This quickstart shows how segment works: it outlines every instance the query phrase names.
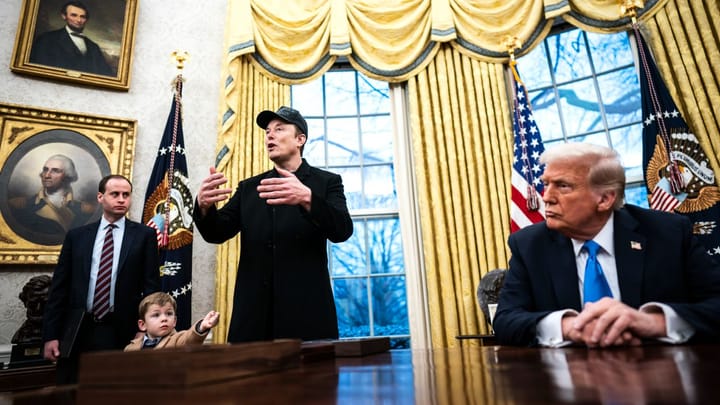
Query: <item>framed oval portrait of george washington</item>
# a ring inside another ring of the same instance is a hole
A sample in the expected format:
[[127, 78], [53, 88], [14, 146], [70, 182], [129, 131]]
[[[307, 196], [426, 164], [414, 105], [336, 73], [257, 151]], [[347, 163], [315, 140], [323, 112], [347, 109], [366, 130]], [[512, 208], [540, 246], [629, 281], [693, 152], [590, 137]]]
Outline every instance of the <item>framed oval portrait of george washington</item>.
[[66, 232], [71, 229], [99, 219], [100, 213], [96, 199], [97, 187], [99, 180], [110, 173], [110, 166], [99, 147], [87, 138], [78, 133], [64, 129], [53, 129], [39, 133], [20, 144], [8, 157], [0, 175], [0, 185], [5, 185], [7, 198], [0, 202], [0, 211], [12, 231], [30, 242], [48, 246], [62, 244]]
[[131, 167], [134, 150], [135, 121], [9, 105], [0, 103], [0, 263], [55, 263], [67, 230], [98, 220], [102, 214], [97, 199], [99, 181], [106, 175], [119, 173], [131, 179]]

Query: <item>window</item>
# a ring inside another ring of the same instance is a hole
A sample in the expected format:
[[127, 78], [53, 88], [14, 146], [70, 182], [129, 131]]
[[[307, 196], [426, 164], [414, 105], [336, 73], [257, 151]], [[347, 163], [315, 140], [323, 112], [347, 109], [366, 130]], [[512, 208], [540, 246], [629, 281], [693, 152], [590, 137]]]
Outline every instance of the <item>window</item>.
[[575, 28], [570, 30], [562, 30], [548, 37], [530, 53], [518, 59], [518, 71], [528, 90], [535, 119], [543, 139], [546, 150], [559, 142], [589, 142], [608, 146], [619, 152], [626, 170], [626, 202], [637, 205], [647, 207], [647, 194], [644, 182], [642, 158], [642, 114], [640, 84], [635, 66], [629, 33], [599, 34], [587, 32]]
[[307, 120], [309, 133], [303, 156], [311, 165], [329, 170], [342, 176], [349, 209], [354, 221], [354, 234], [349, 240], [340, 244], [329, 243], [329, 263], [341, 337], [390, 336], [392, 348], [408, 348], [410, 344], [404, 263], [394, 171], [392, 126], [388, 83], [371, 79], [349, 68], [337, 68], [326, 73], [321, 79], [291, 88], [291, 101]]

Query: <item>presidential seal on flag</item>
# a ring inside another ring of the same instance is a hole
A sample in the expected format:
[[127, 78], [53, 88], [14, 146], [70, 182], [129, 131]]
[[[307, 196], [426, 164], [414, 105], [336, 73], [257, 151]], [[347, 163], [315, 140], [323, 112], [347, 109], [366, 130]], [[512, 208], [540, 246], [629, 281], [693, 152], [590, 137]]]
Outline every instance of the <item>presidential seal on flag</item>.
[[[191, 244], [193, 240], [193, 220], [192, 216], [193, 198], [188, 187], [188, 179], [179, 171], [174, 172], [172, 187], [168, 187], [167, 175], [150, 195], [145, 204], [143, 222], [155, 229], [158, 236], [158, 242], [159, 246], [173, 250]], [[167, 233], [164, 231], [167, 223]]]
[[[670, 139], [670, 145], [666, 145], [661, 136], [657, 136], [655, 147], [647, 165], [646, 178], [648, 189], [652, 191], [650, 198], [650, 206], [654, 209], [669, 211], [675, 210], [680, 213], [688, 213], [706, 210], [720, 201], [720, 190], [716, 185], [714, 173], [705, 152], [694, 135], [686, 130], [671, 130]], [[670, 164], [666, 150], [670, 150], [670, 159], [677, 163], [684, 185], [681, 193], [673, 194], [670, 189], [667, 169]]]

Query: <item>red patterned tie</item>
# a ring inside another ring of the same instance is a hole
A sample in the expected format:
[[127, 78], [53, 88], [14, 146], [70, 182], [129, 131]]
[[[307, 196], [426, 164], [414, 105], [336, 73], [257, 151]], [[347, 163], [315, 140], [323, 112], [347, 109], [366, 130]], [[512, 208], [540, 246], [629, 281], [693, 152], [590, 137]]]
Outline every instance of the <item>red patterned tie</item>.
[[96, 319], [101, 319], [110, 311], [110, 287], [112, 275], [113, 257], [114, 246], [113, 237], [113, 229], [117, 226], [109, 223], [106, 233], [101, 253], [93, 303], [93, 313]]

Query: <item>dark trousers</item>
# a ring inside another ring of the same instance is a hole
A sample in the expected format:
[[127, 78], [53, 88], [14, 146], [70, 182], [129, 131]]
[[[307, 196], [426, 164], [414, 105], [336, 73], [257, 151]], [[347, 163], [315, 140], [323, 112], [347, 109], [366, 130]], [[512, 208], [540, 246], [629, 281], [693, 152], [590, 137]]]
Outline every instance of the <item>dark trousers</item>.
[[58, 385], [73, 384], [77, 384], [79, 370], [82, 365], [82, 354], [95, 351], [112, 350], [122, 349], [126, 343], [124, 336], [119, 338], [112, 314], [106, 316], [103, 321], [96, 321], [91, 314], [86, 314], [79, 332], [74, 346], [69, 357], [58, 359], [56, 367], [56, 381]]

